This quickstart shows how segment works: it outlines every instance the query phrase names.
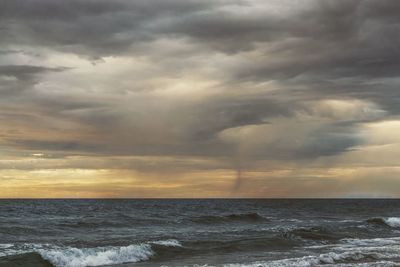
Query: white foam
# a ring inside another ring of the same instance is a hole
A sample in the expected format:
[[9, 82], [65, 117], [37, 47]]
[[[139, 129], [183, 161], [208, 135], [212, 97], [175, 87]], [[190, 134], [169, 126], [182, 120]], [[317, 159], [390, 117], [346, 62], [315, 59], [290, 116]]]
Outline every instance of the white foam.
[[[344, 243], [330, 245], [324, 248], [329, 248], [330, 252], [293, 258], [268, 261], [260, 261], [249, 263], [235, 263], [220, 265], [217, 266], [228, 267], [300, 267], [323, 266], [346, 266], [379, 267], [377, 266], [386, 267], [399, 266], [399, 264], [388, 260], [398, 259], [400, 254], [399, 238], [390, 238], [386, 239], [382, 238], [378, 238], [374, 239], [352, 239], [342, 240]], [[205, 265], [202, 267], [211, 267], [211, 265]], [[321, 246], [317, 246], [317, 248], [322, 248]], [[314, 247], [306, 247], [311, 249]], [[368, 262], [364, 261], [368, 258]], [[352, 262], [350, 264], [344, 262]], [[376, 246], [369, 246], [373, 244]], [[373, 262], [369, 260], [374, 259]]]
[[19, 246], [17, 246], [13, 244], [0, 244], [0, 257], [13, 255], [26, 253], [29, 252], [33, 252], [33, 246], [28, 244], [23, 244]]
[[118, 264], [132, 262], [132, 263], [141, 261], [148, 260], [154, 253], [149, 244], [142, 244], [138, 245], [133, 245], [122, 247], [113, 247], [91, 248], [81, 248], [83, 249], [73, 248], [51, 249], [52, 250], [39, 249], [37, 252], [45, 259], [49, 260], [54, 265], [58, 267], [74, 267], [97, 266], [113, 264]]
[[385, 223], [390, 226], [393, 227], [400, 227], [400, 218], [398, 217], [391, 217], [384, 219]]
[[149, 242], [150, 244], [154, 244], [159, 245], [173, 247], [182, 247], [182, 244], [177, 240], [173, 239], [169, 239], [167, 240], [162, 240]]
[[[352, 263], [349, 265], [348, 263], [320, 264], [311, 264], [306, 263], [306, 265], [301, 265], [301, 262], [298, 262], [293, 265], [271, 265], [271, 262], [257, 262], [249, 264], [237, 264], [223, 265], [224, 267], [227, 266], [232, 267], [230, 266], [239, 267], [266, 267], [264, 266], [271, 267], [286, 267], [288, 266], [293, 267], [297, 266], [302, 267], [314, 266], [333, 267], [350, 267], [348, 266], [357, 267], [398, 267], [399, 265], [400, 264], [390, 261], [379, 261], [375, 262]], [[190, 267], [193, 267], [216, 267], [212, 265], [204, 264], [206, 265], [194, 265]], [[164, 265], [160, 267], [170, 267]], [[190, 266], [185, 265], [187, 266], [182, 266], [184, 267], [188, 267]]]
[[178, 240], [170, 239], [168, 240], [161, 240], [126, 246], [114, 246], [90, 248], [63, 247], [46, 244], [21, 244], [17, 245], [9, 244], [0, 244], [1, 251], [0, 256], [15, 255], [30, 252], [37, 252], [45, 259], [49, 261], [57, 267], [75, 267], [98, 266], [119, 264], [126, 263], [132, 263], [149, 260], [155, 253], [150, 245], [154, 244], [171, 247], [181, 247], [182, 245]]
[[340, 241], [345, 244], [360, 246], [377, 246], [400, 245], [400, 237], [390, 237], [386, 238], [382, 238], [362, 239], [355, 239], [351, 238], [343, 239]]
[[350, 265], [347, 263], [342, 264], [338, 264], [330, 265], [332, 264], [324, 265], [322, 266], [327, 267], [350, 267], [348, 266], [357, 267], [394, 267], [399, 266], [399, 264], [391, 261], [376, 261], [378, 262], [373, 262], [355, 263], [351, 263], [351, 265]]
[[222, 266], [224, 267], [309, 267], [318, 265], [335, 264], [338, 262], [346, 260], [355, 261], [363, 259], [368, 257], [379, 258], [383, 257], [384, 259], [385, 255], [375, 254], [373, 255], [369, 254], [365, 254], [361, 252], [354, 251], [352, 252], [347, 252], [339, 253], [331, 252], [323, 254], [316, 256], [306, 256], [298, 258], [294, 258], [278, 260], [273, 261], [257, 262], [246, 264], [248, 263], [232, 264], [228, 264]]

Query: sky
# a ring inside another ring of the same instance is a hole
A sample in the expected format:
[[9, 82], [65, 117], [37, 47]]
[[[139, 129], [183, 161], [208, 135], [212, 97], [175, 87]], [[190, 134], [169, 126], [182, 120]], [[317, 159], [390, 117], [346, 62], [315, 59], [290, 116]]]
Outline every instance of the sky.
[[254, 197], [266, 198], [307, 197], [400, 197], [400, 1], [394, 0], [157, 0], [71, 0], [65, 1], [43, 0], [0, 0], [0, 198], [75, 198]]

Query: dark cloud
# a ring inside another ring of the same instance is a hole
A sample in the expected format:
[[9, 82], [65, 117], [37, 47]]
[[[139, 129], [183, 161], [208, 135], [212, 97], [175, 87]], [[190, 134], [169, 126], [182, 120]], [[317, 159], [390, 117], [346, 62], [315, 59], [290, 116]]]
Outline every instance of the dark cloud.
[[[45, 54], [60, 53], [67, 57], [99, 59], [112, 56], [145, 61], [151, 68], [143, 73], [134, 69], [133, 63], [124, 69], [125, 76], [113, 76], [106, 74], [88, 75], [92, 69], [48, 81], [46, 74], [62, 72], [66, 68], [47, 66], [4, 64], [0, 67], [1, 108], [25, 106], [24, 112], [35, 115], [41, 128], [60, 134], [83, 131], [86, 135], [71, 134], [61, 139], [36, 136], [12, 141], [7, 144], [20, 149], [58, 151], [69, 153], [96, 153], [110, 155], [176, 155], [222, 157], [233, 156], [246, 142], [257, 147], [247, 157], [278, 158], [287, 160], [310, 159], [340, 154], [362, 144], [363, 140], [357, 133], [360, 122], [369, 122], [382, 119], [385, 115], [399, 115], [398, 71], [400, 64], [400, 38], [397, 33], [400, 28], [400, 2], [387, 0], [379, 1], [308, 1], [293, 7], [288, 1], [280, 5], [281, 9], [274, 11], [273, 2], [229, 1], [121, 1], [85, 0], [59, 1], [41, 0], [19, 1], [6, 0], [0, 3], [0, 18], [2, 37], [0, 41], [0, 56], [5, 58], [16, 51], [32, 51]], [[172, 97], [156, 93], [168, 87], [161, 82], [154, 85], [148, 85], [158, 79], [191, 80], [185, 85], [188, 92], [195, 86], [194, 75], [196, 79], [217, 81], [205, 96], [195, 94], [191, 97]], [[308, 108], [329, 99], [342, 101], [330, 106], [328, 111]], [[12, 118], [28, 129], [36, 128], [14, 112], [8, 112], [4, 117]], [[238, 141], [230, 143], [220, 139], [221, 134], [227, 132], [238, 135]], [[15, 99], [12, 92], [35, 88]], [[179, 48], [165, 47], [165, 39]], [[121, 66], [117, 64], [109, 68], [109, 73]], [[254, 134], [252, 126], [260, 126]], [[364, 110], [362, 116], [354, 110]], [[353, 100], [364, 101], [362, 105]]]
[[87, 149], [88, 145], [83, 145], [76, 142], [63, 141], [54, 141], [22, 140], [11, 140], [11, 143], [14, 143], [15, 146], [20, 147], [26, 148], [27, 147], [33, 150], [46, 150], [67, 151], [79, 151]]
[[[233, 8], [252, 9], [251, 4], [244, 1], [229, 2], [225, 1], [112, 1], [87, 1], [75, 0], [66, 2], [42, 1], [2, 1], [0, 18], [6, 30], [2, 43], [6, 45], [23, 44], [45, 46], [95, 57], [125, 53], [137, 46], [164, 36], [170, 38], [183, 37], [203, 45], [204, 49], [229, 53], [254, 50], [271, 46], [276, 47], [271, 51], [264, 51], [265, 55], [255, 62], [250, 61], [235, 67], [237, 78], [251, 80], [289, 79], [303, 74], [331, 79], [341, 77], [396, 77], [399, 66], [399, 46], [400, 38], [397, 33], [400, 26], [400, 19], [396, 15], [400, 9], [400, 4], [390, 0], [380, 1], [361, 1], [357, 0], [328, 2], [324, 1], [305, 2], [305, 7], [286, 13], [267, 14], [251, 12], [242, 14]], [[147, 54], [152, 51], [140, 51]]]
[[300, 157], [304, 159], [317, 158], [323, 156], [330, 156], [339, 154], [348, 151], [353, 148], [363, 144], [363, 141], [351, 125], [349, 127], [345, 127], [337, 125], [332, 126], [328, 127], [316, 131], [306, 138], [304, 142], [298, 150], [294, 150], [292, 156], [296, 157], [296, 158]]
[[19, 97], [21, 93], [32, 88], [39, 80], [41, 75], [52, 72], [60, 72], [65, 70], [68, 68], [60, 67], [55, 68], [51, 67], [36, 66], [30, 65], [0, 65], [0, 102], [10, 103], [11, 98]]
[[4, 76], [13, 77], [19, 80], [27, 80], [31, 79], [36, 75], [49, 72], [54, 72], [63, 71], [67, 68], [60, 67], [56, 68], [45, 67], [41, 66], [23, 65], [0, 65], [0, 76]]
[[3, 37], [1, 42], [6, 45], [18, 44], [22, 45], [49, 46], [64, 51], [70, 51], [90, 56], [95, 58], [110, 55], [120, 54], [126, 51], [133, 43], [156, 39], [155, 33], [149, 30], [153, 23], [162, 23], [163, 19], [173, 18], [183, 13], [188, 14], [211, 8], [218, 5], [219, 1], [181, 1], [177, 0], [159, 1], [115, 1], [111, 2], [100, 0], [89, 1], [75, 0], [68, 2], [57, 2], [45, 0], [11, 1], [0, 2], [0, 20], [3, 25]]

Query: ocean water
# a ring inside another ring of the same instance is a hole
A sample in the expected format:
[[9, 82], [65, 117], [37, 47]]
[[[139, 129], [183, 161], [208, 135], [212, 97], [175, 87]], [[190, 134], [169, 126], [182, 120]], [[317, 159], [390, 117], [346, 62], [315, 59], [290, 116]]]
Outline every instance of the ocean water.
[[235, 200], [160, 200], [94, 200], [0, 200], [0, 266], [46, 266], [69, 267], [100, 266], [133, 266], [137, 267], [160, 266], [218, 266], [222, 267], [305, 266], [400, 266], [400, 200], [275, 200], [257, 199]]

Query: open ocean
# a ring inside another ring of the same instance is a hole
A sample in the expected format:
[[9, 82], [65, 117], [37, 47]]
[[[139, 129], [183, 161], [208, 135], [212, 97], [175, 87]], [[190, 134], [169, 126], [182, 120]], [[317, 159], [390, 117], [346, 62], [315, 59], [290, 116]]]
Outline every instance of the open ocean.
[[400, 266], [400, 200], [385, 200], [381, 199], [369, 200], [268, 200], [264, 199], [228, 200], [133, 200], [0, 200], [0, 267], [27, 266], [36, 266], [79, 267], [88, 266], [133, 266], [137, 267], [160, 266], [219, 266], [223, 267], [294, 266]]

